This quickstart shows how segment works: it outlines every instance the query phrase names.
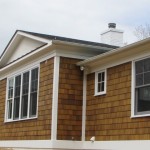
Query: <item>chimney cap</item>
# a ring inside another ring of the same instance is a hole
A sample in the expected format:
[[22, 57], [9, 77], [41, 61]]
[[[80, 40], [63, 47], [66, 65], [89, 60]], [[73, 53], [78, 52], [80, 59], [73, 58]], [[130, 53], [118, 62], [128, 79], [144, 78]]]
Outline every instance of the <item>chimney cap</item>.
[[116, 28], [116, 23], [109, 23], [108, 26], [110, 28]]

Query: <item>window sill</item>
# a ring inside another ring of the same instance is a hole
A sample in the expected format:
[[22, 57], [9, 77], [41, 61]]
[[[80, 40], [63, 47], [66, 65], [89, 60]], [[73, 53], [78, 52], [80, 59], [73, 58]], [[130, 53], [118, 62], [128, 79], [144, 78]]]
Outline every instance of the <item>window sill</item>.
[[131, 115], [130, 119], [131, 118], [135, 118], [146, 117], [150, 117], [150, 114], [145, 114], [141, 115]]
[[5, 123], [16, 122], [20, 121], [24, 121], [36, 119], [39, 117], [35, 116], [37, 117], [27, 118], [16, 120], [7, 120], [3, 122]]
[[95, 93], [94, 97], [95, 96], [105, 95], [106, 93], [107, 92], [103, 92], [99, 93]]

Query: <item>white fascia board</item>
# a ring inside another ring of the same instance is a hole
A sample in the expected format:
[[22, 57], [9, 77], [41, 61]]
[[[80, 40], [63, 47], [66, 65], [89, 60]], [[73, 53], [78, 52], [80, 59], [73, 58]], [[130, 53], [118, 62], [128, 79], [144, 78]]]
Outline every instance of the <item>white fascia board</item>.
[[101, 46], [98, 46], [90, 45], [79, 43], [70, 42], [57, 40], [52, 41], [54, 42], [52, 43], [57, 44], [63, 45], [61, 44], [67, 45], [81, 47], [93, 49], [91, 48], [96, 49], [100, 50], [98, 49], [100, 49], [108, 51], [114, 48], [108, 48], [104, 46], [105, 47]]
[[20, 31], [18, 31], [17, 34], [30, 38], [41, 42], [46, 43], [50, 42], [51, 40], [39, 37], [32, 35], [31, 34]]
[[18, 35], [17, 32], [13, 35], [13, 36], [11, 40], [10, 39], [10, 43], [6, 46], [8, 47], [4, 50], [4, 53], [2, 53], [2, 57], [0, 58], [0, 62], [1, 62], [3, 58], [11, 46], [14, 42]]
[[76, 64], [79, 66], [85, 66], [93, 62], [96, 62], [98, 60], [110, 57], [113, 55], [118, 54], [116, 53], [120, 53], [129, 49], [137, 47], [140, 45], [142, 45], [150, 41], [150, 38], [146, 38], [148, 39], [145, 39], [141, 41], [139, 41], [135, 43], [125, 46], [120, 48], [114, 49], [105, 53], [92, 57], [78, 63]]
[[1, 80], [7, 77], [8, 78], [17, 74], [20, 72], [23, 72], [29, 68], [30, 68], [37, 65], [37, 64], [41, 64], [39, 63], [41, 62], [56, 56], [56, 55], [55, 51], [53, 51], [49, 53], [45, 53], [47, 54], [36, 59], [31, 61], [32, 62], [27, 62], [24, 67], [21, 66], [17, 68], [15, 67], [14, 71], [13, 69], [7, 68], [9, 71], [6, 72], [8, 73], [4, 73], [0, 71], [0, 80]]

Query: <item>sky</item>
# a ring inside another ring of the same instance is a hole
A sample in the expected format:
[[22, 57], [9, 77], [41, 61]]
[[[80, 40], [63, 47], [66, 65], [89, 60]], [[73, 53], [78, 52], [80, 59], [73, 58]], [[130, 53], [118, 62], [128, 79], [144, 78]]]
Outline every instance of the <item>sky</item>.
[[142, 25], [146, 24], [150, 24], [150, 0], [0, 0], [0, 54], [2, 53], [11, 38], [16, 30], [23, 30], [40, 33], [53, 35], [66, 37], [97, 42], [101, 42], [100, 37], [100, 33], [108, 29], [108, 23], [116, 23], [118, 29], [124, 30], [124, 42], [129, 44], [138, 41], [134, 35], [134, 31], [136, 27]]

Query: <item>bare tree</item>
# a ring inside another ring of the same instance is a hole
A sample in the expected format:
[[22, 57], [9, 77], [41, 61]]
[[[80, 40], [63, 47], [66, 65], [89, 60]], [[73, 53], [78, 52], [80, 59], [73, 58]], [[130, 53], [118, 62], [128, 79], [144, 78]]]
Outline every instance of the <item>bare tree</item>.
[[140, 40], [150, 37], [150, 24], [144, 24], [146, 25], [141, 25], [137, 27], [135, 27], [134, 34], [136, 36], [138, 40]]

